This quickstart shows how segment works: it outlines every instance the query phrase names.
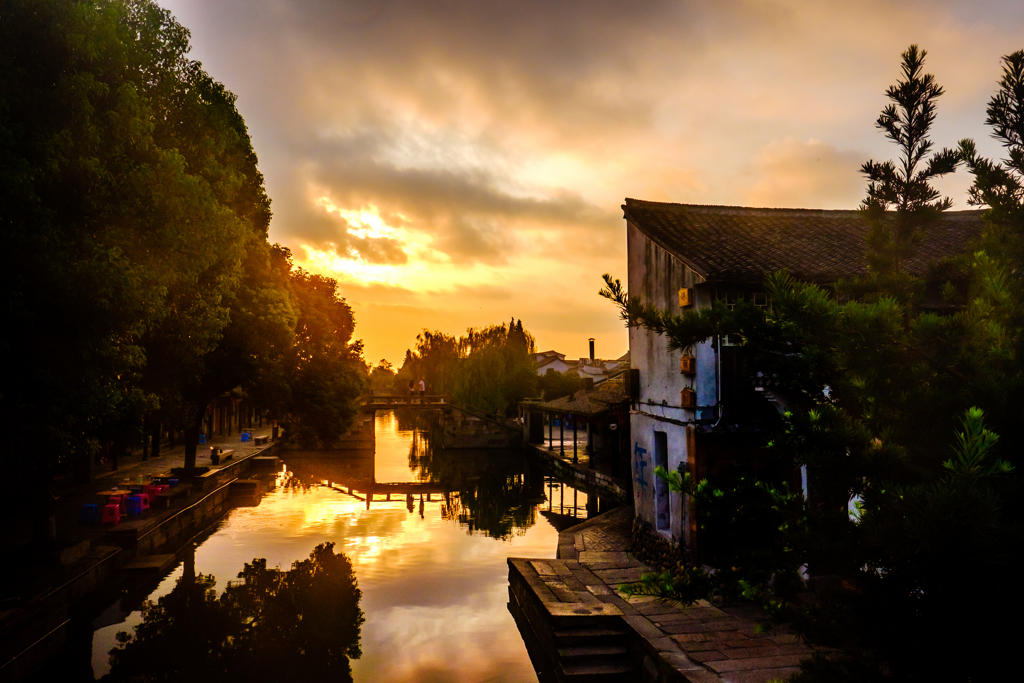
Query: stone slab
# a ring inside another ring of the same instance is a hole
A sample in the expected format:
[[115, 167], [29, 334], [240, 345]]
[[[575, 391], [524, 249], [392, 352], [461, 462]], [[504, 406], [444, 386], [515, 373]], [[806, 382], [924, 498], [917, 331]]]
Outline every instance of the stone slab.
[[752, 670], [759, 669], [771, 669], [787, 667], [798, 667], [800, 662], [807, 655], [781, 655], [777, 656], [743, 659], [730, 659], [707, 663], [710, 669], [720, 673]]
[[630, 560], [626, 552], [602, 551], [584, 551], [580, 552], [579, 561], [584, 564], [599, 563], [603, 563], [628, 564]]

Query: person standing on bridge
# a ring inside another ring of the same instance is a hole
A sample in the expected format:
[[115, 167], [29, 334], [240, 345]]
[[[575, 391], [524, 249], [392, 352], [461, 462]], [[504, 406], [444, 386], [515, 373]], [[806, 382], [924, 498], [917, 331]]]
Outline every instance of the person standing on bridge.
[[409, 379], [408, 386], [409, 398], [412, 399], [415, 393], [415, 380], [412, 378]]
[[425, 382], [425, 378], [421, 377], [419, 384], [419, 389], [421, 398], [425, 395], [425, 391], [426, 387]]

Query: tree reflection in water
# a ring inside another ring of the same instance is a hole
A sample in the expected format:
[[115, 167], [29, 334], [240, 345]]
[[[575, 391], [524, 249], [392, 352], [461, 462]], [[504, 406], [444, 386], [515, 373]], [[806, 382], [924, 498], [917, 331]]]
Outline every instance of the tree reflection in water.
[[365, 618], [359, 607], [361, 595], [349, 558], [335, 551], [333, 542], [317, 546], [306, 560], [295, 562], [289, 571], [266, 567], [266, 559], [253, 559], [219, 597], [216, 593], [214, 576], [195, 573], [194, 556], [187, 558], [184, 574], [170, 593], [144, 606], [142, 623], [135, 627], [135, 634], [118, 633], [119, 647], [110, 651], [112, 669], [105, 681], [210, 681], [309, 680], [352, 681], [349, 660], [360, 658], [360, 628]]
[[537, 520], [536, 504], [544, 498], [542, 475], [531, 477], [522, 452], [517, 450], [478, 450], [437, 448], [434, 444], [440, 441], [429, 432], [424, 432], [419, 439], [414, 441], [409, 454], [409, 463], [420, 481], [440, 484], [450, 491], [444, 495], [441, 511], [443, 518], [456, 520], [468, 528], [468, 533], [479, 533], [501, 540], [524, 534]]

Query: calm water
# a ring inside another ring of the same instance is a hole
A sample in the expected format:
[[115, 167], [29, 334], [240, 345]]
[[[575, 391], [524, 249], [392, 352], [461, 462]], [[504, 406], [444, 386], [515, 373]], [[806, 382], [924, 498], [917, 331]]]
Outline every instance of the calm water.
[[[532, 682], [538, 680], [507, 607], [507, 556], [553, 557], [558, 542], [554, 524], [566, 524], [570, 515], [586, 516], [587, 495], [546, 479], [520, 454], [489, 451], [433, 451], [425, 425], [412, 416], [383, 412], [376, 414], [376, 456], [289, 459], [258, 507], [234, 508], [194, 550], [195, 572], [215, 576], [219, 592], [254, 558], [266, 558], [268, 566], [288, 570], [294, 561], [306, 559], [317, 544], [330, 541], [351, 560], [362, 596], [361, 658], [351, 662], [355, 681], [481, 681]], [[92, 662], [96, 679], [109, 672], [108, 654], [119, 631], [130, 631], [142, 621], [141, 611], [133, 611], [120, 623], [109, 623], [124, 616], [116, 605], [95, 621]], [[379, 483], [418, 483], [387, 500], [379, 493], [366, 502], [367, 477]], [[154, 601], [172, 590], [185, 569], [180, 563], [147, 598]]]

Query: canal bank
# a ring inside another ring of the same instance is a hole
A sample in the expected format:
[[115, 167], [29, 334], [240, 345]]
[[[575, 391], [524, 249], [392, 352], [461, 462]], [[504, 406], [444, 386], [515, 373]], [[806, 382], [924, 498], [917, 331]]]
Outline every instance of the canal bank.
[[248, 504], [259, 486], [257, 477], [261, 472], [274, 471], [276, 444], [256, 446], [254, 439], [243, 442], [235, 439], [210, 442], [232, 456], [214, 465], [209, 455], [201, 455], [198, 465], [210, 468], [204, 475], [181, 481], [180, 487], [189, 495], [167, 499], [168, 509], [152, 508], [136, 519], [123, 518], [116, 526], [82, 522], [82, 506], [103, 502], [98, 492], [167, 472], [183, 463], [184, 447], [167, 450], [158, 458], [123, 460], [118, 470], [98, 473], [93, 482], [84, 485], [56, 482], [58, 495], [55, 515], [60, 545], [44, 551], [33, 551], [27, 545], [31, 532], [30, 511], [15, 511], [9, 524], [5, 525], [2, 543], [9, 558], [0, 588], [0, 681], [17, 681], [36, 672], [64, 648], [72, 621], [81, 610], [88, 610], [95, 597], [124, 573], [160, 565], [184, 543], [209, 526], [236, 504]]
[[[435, 449], [427, 423], [403, 411], [384, 411], [376, 416], [376, 451], [372, 461], [335, 452], [311, 453], [279, 452], [285, 465], [261, 492], [258, 506], [231, 506], [173, 556], [153, 553], [144, 567], [123, 560], [105, 581], [71, 609], [70, 639], [56, 661], [73, 663], [59, 680], [87, 681], [112, 673], [109, 654], [121, 632], [131, 634], [149, 618], [146, 605], [166, 600], [156, 612], [179, 608], [190, 587], [209, 580], [219, 593], [258, 557], [283, 570], [308, 557], [315, 546], [328, 542], [350, 559], [362, 596], [359, 604], [367, 619], [362, 625], [361, 656], [350, 663], [356, 681], [488, 680], [503, 683], [534, 683], [538, 678], [516, 624], [508, 610], [507, 556], [553, 557], [560, 530], [601, 509], [589, 495], [554, 479], [536, 458], [520, 450]], [[154, 661], [158, 664], [178, 650], [170, 645]]]
[[620, 584], [638, 581], [642, 575], [654, 571], [629, 553], [634, 509], [624, 505], [559, 533], [557, 559], [509, 557], [509, 611], [513, 614], [538, 669], [547, 668], [552, 682], [641, 680], [645, 683], [762, 683], [786, 679], [800, 671], [799, 663], [815, 651], [784, 626], [770, 626], [766, 612], [751, 604], [717, 607], [703, 600], [686, 607], [648, 597], [629, 597], [617, 589]]

